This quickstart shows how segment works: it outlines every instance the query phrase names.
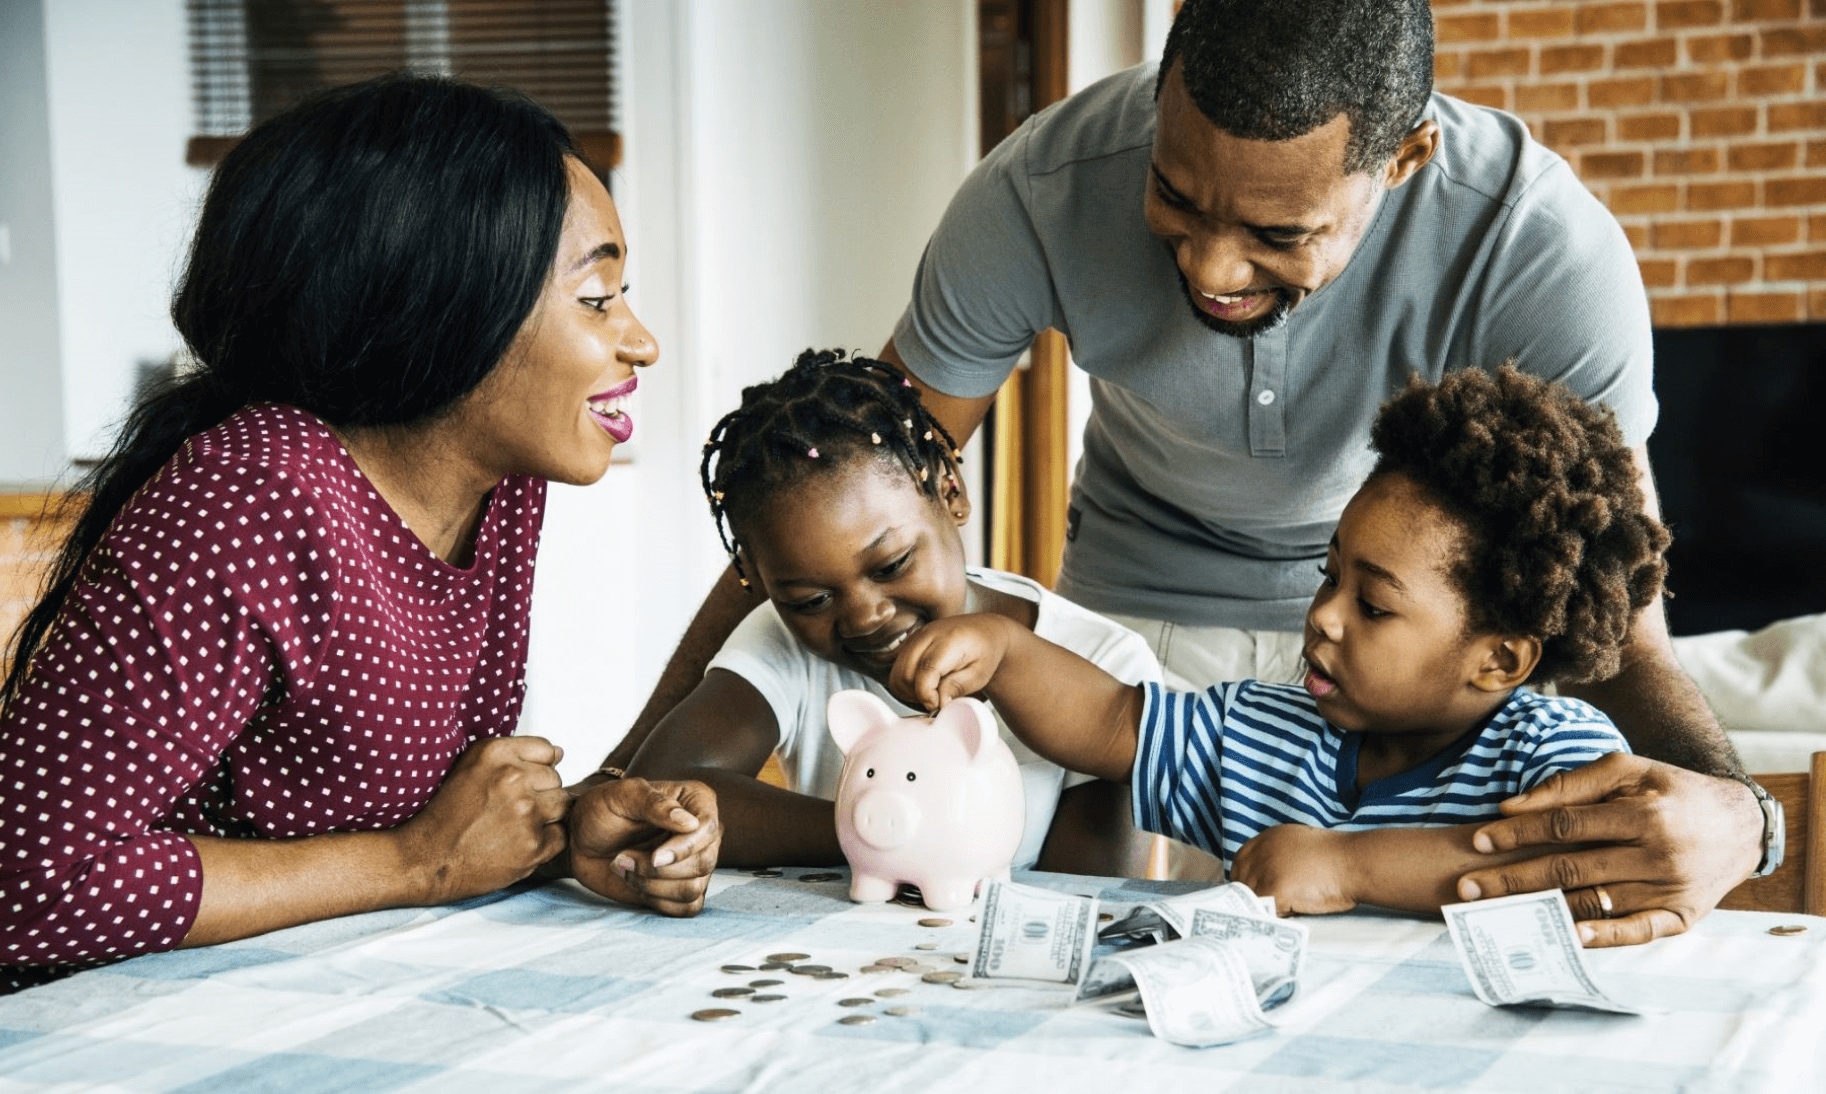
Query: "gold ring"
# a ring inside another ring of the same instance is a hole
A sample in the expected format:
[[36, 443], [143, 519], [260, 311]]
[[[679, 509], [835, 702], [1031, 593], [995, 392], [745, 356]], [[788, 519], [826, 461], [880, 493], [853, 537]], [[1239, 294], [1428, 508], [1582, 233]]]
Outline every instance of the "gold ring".
[[1592, 886], [1597, 897], [1602, 917], [1606, 919], [1613, 918], [1614, 906], [1611, 898], [1606, 889], [1601, 884]]

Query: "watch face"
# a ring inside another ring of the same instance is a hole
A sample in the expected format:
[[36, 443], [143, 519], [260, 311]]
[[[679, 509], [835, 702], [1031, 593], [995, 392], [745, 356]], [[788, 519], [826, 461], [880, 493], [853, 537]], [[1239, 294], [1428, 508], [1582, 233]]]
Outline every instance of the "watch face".
[[1768, 795], [1766, 791], [1759, 798], [1759, 803], [1763, 811], [1765, 819], [1763, 849], [1763, 857], [1756, 876], [1766, 876], [1780, 867], [1785, 856], [1785, 812], [1781, 802]]

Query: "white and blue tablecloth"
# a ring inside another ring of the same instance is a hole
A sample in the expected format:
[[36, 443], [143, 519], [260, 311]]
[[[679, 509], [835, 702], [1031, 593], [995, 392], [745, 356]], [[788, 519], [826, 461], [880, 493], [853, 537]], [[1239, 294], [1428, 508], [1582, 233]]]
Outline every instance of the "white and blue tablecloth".
[[[1075, 1091], [1596, 1090], [1826, 1090], [1826, 918], [1716, 912], [1685, 936], [1589, 956], [1611, 993], [1665, 1010], [1649, 1017], [1487, 1007], [1474, 998], [1443, 927], [1437, 920], [1366, 913], [1308, 919], [1312, 943], [1299, 997], [1273, 1014], [1282, 1028], [1236, 1045], [1190, 1050], [1153, 1039], [1144, 1020], [1067, 1006], [1059, 988], [955, 989], [903, 973], [861, 975], [860, 967], [884, 956], [909, 956], [946, 969], [974, 940], [968, 913], [953, 913], [951, 927], [919, 927], [923, 909], [849, 903], [846, 881], [798, 881], [807, 871], [790, 869], [776, 879], [720, 871], [702, 915], [681, 921], [605, 903], [569, 883], [518, 888], [453, 907], [368, 913], [211, 948], [147, 956], [0, 999], [0, 1090], [409, 1092], [859, 1090]], [[1187, 885], [1028, 874], [1019, 880], [1130, 903]], [[852, 975], [826, 981], [785, 973], [722, 973], [723, 963], [755, 965], [784, 950]], [[768, 1004], [711, 998], [710, 991], [762, 977], [780, 979], [785, 1000]], [[891, 985], [909, 993], [860, 1008], [837, 1004]], [[743, 1013], [720, 1023], [692, 1021], [692, 1012], [724, 1005]], [[1801, 935], [1771, 936], [1775, 924], [1807, 925]], [[876, 1015], [872, 1025], [839, 1024], [857, 1012]], [[891, 1004], [919, 1008], [909, 1017], [888, 1016]]]

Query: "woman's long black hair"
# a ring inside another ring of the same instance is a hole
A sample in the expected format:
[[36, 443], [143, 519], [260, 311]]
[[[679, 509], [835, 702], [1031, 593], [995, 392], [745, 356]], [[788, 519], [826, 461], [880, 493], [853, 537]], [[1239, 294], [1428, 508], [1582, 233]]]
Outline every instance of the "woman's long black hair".
[[534, 307], [553, 264], [569, 196], [565, 157], [578, 154], [562, 123], [523, 97], [438, 78], [397, 75], [326, 92], [253, 129], [220, 163], [209, 188], [171, 315], [199, 368], [153, 391], [132, 410], [110, 454], [74, 489], [75, 525], [51, 568], [44, 593], [14, 637], [0, 709], [17, 697], [31, 661], [92, 552], [128, 500], [191, 438], [253, 402], [290, 403], [335, 426], [387, 426], [419, 422], [448, 409], [489, 375]]

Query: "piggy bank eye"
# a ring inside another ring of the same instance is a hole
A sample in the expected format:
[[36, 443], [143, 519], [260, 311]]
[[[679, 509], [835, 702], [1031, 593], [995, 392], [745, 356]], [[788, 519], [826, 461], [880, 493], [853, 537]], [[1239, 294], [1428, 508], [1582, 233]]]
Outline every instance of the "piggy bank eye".
[[912, 772], [908, 772], [906, 777], [908, 782], [912, 782], [916, 781], [916, 775]]
[[873, 768], [868, 768], [865, 773], [865, 777], [869, 778], [873, 777], [875, 772]]

